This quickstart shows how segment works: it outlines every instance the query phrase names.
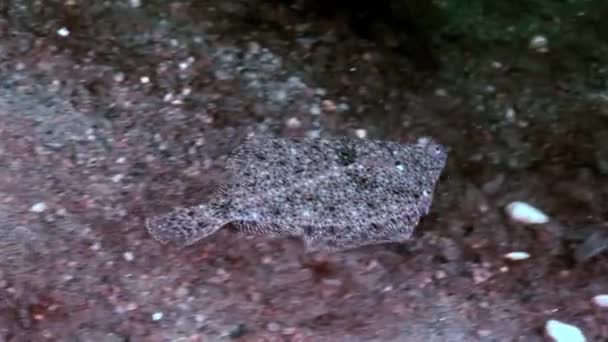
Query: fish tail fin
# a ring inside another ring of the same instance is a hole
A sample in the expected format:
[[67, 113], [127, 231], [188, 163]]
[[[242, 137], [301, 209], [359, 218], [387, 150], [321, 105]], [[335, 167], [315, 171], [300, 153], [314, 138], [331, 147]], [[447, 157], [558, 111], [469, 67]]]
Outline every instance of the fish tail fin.
[[192, 244], [212, 234], [221, 228], [225, 223], [215, 217], [206, 205], [187, 208], [177, 208], [172, 211], [165, 214], [146, 219], [146, 228], [150, 235], [158, 241], [163, 244], [171, 243], [180, 247], [184, 247]]

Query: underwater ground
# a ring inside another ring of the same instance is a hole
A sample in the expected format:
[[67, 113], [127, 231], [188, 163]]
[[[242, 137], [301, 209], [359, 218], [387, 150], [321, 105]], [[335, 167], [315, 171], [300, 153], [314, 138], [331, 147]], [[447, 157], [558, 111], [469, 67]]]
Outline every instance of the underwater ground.
[[[591, 342], [608, 339], [608, 316], [591, 299], [608, 291], [608, 208], [608, 32], [593, 18], [604, 9], [578, 13], [559, 24], [546, 18], [528, 31], [470, 21], [449, 21], [441, 30], [432, 28], [424, 41], [439, 64], [423, 69], [416, 47], [403, 54], [392, 47], [418, 40], [402, 40], [388, 27], [365, 38], [337, 16], [313, 16], [273, 1], [65, 1], [0, 1], [0, 341], [350, 341], [543, 341], [546, 321], [553, 319], [577, 326]], [[203, 202], [223, 180], [224, 157], [249, 133], [277, 136], [346, 136], [407, 141], [428, 134], [451, 148], [448, 165], [437, 188], [431, 214], [424, 219], [410, 244], [367, 247], [331, 256], [328, 261], [309, 261], [299, 241], [241, 237], [228, 228], [183, 251], [156, 243], [143, 228], [144, 218], [179, 206]], [[514, 201], [524, 201], [547, 213], [552, 222], [535, 226], [519, 225], [505, 215], [505, 206]], [[513, 262], [503, 256], [511, 251], [526, 251], [530, 258]], [[501, 27], [510, 34], [499, 40]]]

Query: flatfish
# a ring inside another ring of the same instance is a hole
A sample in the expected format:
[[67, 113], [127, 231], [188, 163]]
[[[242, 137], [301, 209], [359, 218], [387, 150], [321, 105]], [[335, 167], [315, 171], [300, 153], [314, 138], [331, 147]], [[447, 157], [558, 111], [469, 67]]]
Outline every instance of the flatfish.
[[179, 246], [187, 246], [205, 238], [230, 222], [243, 232], [271, 237], [297, 237], [303, 240], [307, 251], [342, 251], [367, 245], [408, 240], [422, 217], [429, 213], [436, 184], [446, 164], [449, 149], [426, 136], [410, 143], [361, 139], [343, 138], [249, 138], [230, 155], [226, 163], [228, 181], [220, 187], [208, 202], [189, 208], [177, 208], [168, 213], [148, 219], [145, 224], [150, 234], [161, 243], [172, 243]]

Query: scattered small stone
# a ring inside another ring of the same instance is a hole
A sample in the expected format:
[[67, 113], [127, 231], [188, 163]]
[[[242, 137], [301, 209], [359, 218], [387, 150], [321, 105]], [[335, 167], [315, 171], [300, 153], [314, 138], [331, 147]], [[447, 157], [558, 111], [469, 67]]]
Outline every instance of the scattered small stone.
[[115, 74], [113, 78], [115, 82], [120, 83], [124, 81], [125, 79], [125, 74], [121, 72], [119, 72]]
[[238, 324], [229, 331], [228, 332], [228, 336], [232, 339], [236, 339], [241, 337], [247, 333], [247, 330], [245, 325], [243, 324]]
[[490, 85], [486, 85], [486, 87], [484, 89], [485, 93], [490, 94], [494, 94], [496, 91], [496, 87], [494, 85], [488, 84]]
[[337, 107], [335, 103], [331, 100], [327, 99], [322, 101], [322, 105], [323, 111], [328, 112], [332, 112], [336, 111]]
[[500, 69], [504, 66], [503, 65], [501, 62], [497, 61], [492, 61], [491, 65], [493, 65], [491, 66], [496, 69]]
[[356, 131], [355, 129], [355, 134], [358, 138], [363, 139], [365, 139], [367, 136], [367, 131], [364, 129], [357, 129]]
[[549, 217], [543, 212], [527, 203], [520, 201], [516, 201], [509, 204], [506, 208], [506, 212], [513, 221], [525, 224], [544, 224], [549, 222]]
[[131, 252], [125, 252], [124, 254], [123, 252], [123, 257], [126, 261], [130, 262], [134, 260], [134, 254]]
[[444, 97], [448, 95], [447, 91], [446, 90], [442, 88], [439, 88], [435, 90], [435, 95], [439, 97]]
[[547, 38], [541, 35], [537, 35], [533, 37], [532, 38], [529, 43], [529, 48], [536, 51], [541, 53], [545, 53], [549, 51], [548, 46], [548, 42]]
[[446, 278], [447, 277], [447, 273], [443, 270], [439, 270], [435, 272], [435, 277], [437, 280], [441, 280]]
[[285, 335], [293, 335], [297, 333], [297, 329], [294, 327], [287, 327], [282, 330], [282, 333]]
[[141, 78], [140, 76], [140, 81], [142, 84], [146, 84], [150, 82], [150, 78], [147, 76], [142, 76]]
[[477, 267], [472, 270], [473, 278], [474, 283], [477, 285], [482, 283], [486, 281], [491, 278], [492, 275], [490, 271], [484, 268]]
[[190, 292], [188, 288], [184, 286], [177, 288], [175, 295], [180, 298], [182, 298], [188, 296]]
[[530, 254], [526, 252], [522, 251], [515, 251], [513, 252], [507, 253], [503, 256], [507, 259], [515, 261], [525, 260], [529, 258], [530, 258]]
[[340, 279], [334, 278], [324, 278], [322, 281], [323, 284], [330, 286], [337, 287], [342, 286], [342, 282]]
[[516, 113], [514, 109], [512, 107], [508, 107], [505, 112], [505, 116], [507, 120], [512, 121], [514, 121], [516, 117]]
[[162, 319], [164, 315], [162, 312], [155, 312], [152, 316], [152, 320], [154, 321], [158, 321]]
[[261, 47], [259, 43], [253, 41], [248, 43], [248, 53], [251, 54], [257, 54], [261, 51]]
[[346, 103], [340, 103], [337, 108], [337, 110], [341, 112], [345, 112], [349, 110], [350, 108], [350, 106]]
[[306, 135], [307, 137], [317, 139], [315, 138], [320, 138], [321, 134], [321, 131], [317, 129], [313, 130], [311, 130], [306, 133]]
[[200, 314], [196, 314], [194, 317], [195, 322], [200, 323], [198, 324], [203, 323], [206, 321], [206, 317], [204, 315]]
[[65, 27], [61, 27], [61, 28], [57, 30], [57, 34], [62, 37], [68, 37], [70, 35], [70, 31]]
[[276, 102], [280, 103], [284, 103], [288, 98], [288, 95], [286, 90], [284, 89], [280, 89], [273, 93], [273, 95], [274, 95], [272, 99]]
[[325, 89], [321, 88], [316, 88], [318, 89], [315, 89], [314, 93], [316, 94], [314, 95], [320, 96], [322, 97], [327, 95], [327, 91]]
[[601, 294], [593, 297], [592, 302], [597, 306], [603, 308], [607, 308], [608, 306], [608, 294]]
[[141, 0], [129, 0], [129, 3], [132, 8], [139, 8], [141, 5]]
[[554, 342], [585, 342], [586, 339], [581, 330], [576, 326], [564, 323], [557, 320], [550, 320], [546, 322], [545, 328], [547, 336], [551, 338]]
[[31, 212], [40, 213], [44, 212], [48, 208], [45, 202], [39, 202], [30, 207], [30, 210]]
[[293, 118], [288, 119], [286, 123], [286, 126], [290, 128], [298, 128], [302, 126], [302, 122], [297, 118], [295, 117], [291, 117]]
[[313, 104], [310, 109], [309, 111], [311, 115], [320, 115], [321, 113], [321, 107], [317, 104]]
[[117, 183], [121, 181], [124, 177], [125, 176], [121, 174], [117, 174], [113, 176], [111, 177], [113, 178], [111, 178], [113, 182]]
[[101, 244], [99, 242], [95, 242], [94, 244], [90, 246], [90, 249], [94, 251], [97, 251], [101, 249]]
[[486, 337], [491, 336], [492, 332], [492, 330], [486, 329], [478, 329], [477, 332], [478, 336], [482, 337]]
[[267, 324], [267, 330], [271, 332], [278, 332], [281, 328], [280, 324], [279, 324], [276, 322], [271, 322]]

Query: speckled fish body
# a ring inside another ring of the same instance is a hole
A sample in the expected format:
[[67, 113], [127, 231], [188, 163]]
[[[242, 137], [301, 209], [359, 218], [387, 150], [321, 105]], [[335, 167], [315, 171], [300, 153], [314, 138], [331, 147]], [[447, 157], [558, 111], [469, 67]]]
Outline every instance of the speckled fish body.
[[395, 142], [346, 138], [328, 139], [280, 139], [250, 139], [234, 151], [226, 163], [229, 180], [208, 203], [188, 209], [178, 209], [173, 212], [148, 221], [148, 231], [161, 242], [172, 242], [182, 245], [190, 244], [212, 233], [228, 222], [235, 223], [237, 227], [249, 233], [273, 236], [297, 236], [304, 240], [307, 250], [343, 250], [371, 244], [406, 241], [419, 221], [430, 209], [436, 184], [445, 166], [447, 158], [447, 149], [430, 139], [423, 138], [414, 143], [404, 144]]

